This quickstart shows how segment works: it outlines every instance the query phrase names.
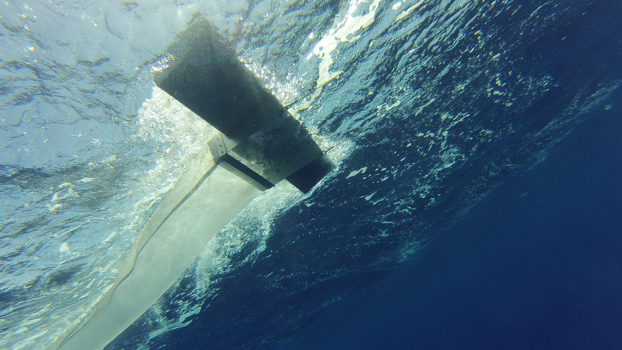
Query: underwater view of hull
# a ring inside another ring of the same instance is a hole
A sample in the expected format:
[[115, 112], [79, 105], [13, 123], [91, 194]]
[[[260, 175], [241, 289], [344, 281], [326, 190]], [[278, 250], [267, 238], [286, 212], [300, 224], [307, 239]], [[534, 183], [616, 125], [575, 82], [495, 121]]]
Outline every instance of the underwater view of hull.
[[[242, 180], [235, 188], [250, 187], [247, 195], [217, 186], [232, 206], [225, 216], [203, 195], [205, 209], [191, 214], [209, 224], [211, 214], [221, 220], [194, 245], [181, 277], [165, 279], [145, 307], [165, 292], [143, 315], [105, 348], [110, 349], [289, 348], [306, 337], [332, 312], [361, 301], [360, 296], [380, 288], [391, 272], [416, 265], [425, 249], [470, 216], [497, 189], [547, 164], [547, 152], [589, 121], [616, 116], [622, 79], [622, 32], [616, 24], [622, 9], [617, 1], [383, 1], [212, 1], [178, 2], [149, 0], [128, 2], [9, 2], [1, 9], [0, 68], [1, 139], [0, 172], [1, 209], [0, 312], [1, 348], [20, 349], [54, 348], [103, 310], [123, 280], [150, 226], [198, 182], [184, 180], [208, 153], [207, 143], [217, 131], [154, 85], [153, 78], [172, 58], [165, 53], [177, 34], [199, 19], [210, 20], [246, 66], [307, 129], [336, 168], [306, 195], [284, 181], [261, 194]], [[202, 234], [175, 224], [171, 231]], [[139, 281], [126, 292], [150, 288]], [[164, 239], [156, 248], [170, 245]], [[178, 221], [193, 226], [186, 217]], [[185, 256], [182, 249], [171, 256]]]

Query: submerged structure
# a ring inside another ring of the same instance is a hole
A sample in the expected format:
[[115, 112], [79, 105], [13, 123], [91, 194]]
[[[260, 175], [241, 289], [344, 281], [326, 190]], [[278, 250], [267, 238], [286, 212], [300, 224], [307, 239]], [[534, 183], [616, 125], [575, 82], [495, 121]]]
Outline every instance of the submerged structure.
[[198, 20], [188, 27], [166, 51], [171, 58], [168, 66], [157, 73], [154, 80], [158, 86], [221, 132], [208, 142], [211, 155], [205, 154], [194, 162], [151, 218], [125, 260], [112, 287], [88, 315], [56, 340], [52, 348], [84, 350], [103, 348], [148, 309], [169, 288], [200, 253], [207, 242], [257, 195], [284, 179], [306, 194], [333, 168], [331, 163], [303, 125], [299, 123], [241, 62], [220, 36], [213, 25], [205, 20]]
[[209, 142], [210, 150], [216, 162], [260, 189], [264, 190], [285, 179], [302, 191], [306, 193], [330, 171], [331, 165], [304, 126], [298, 122], [243, 64], [218, 33], [213, 25], [204, 19], [195, 22], [179, 35], [179, 40], [166, 50], [173, 58], [168, 66], [156, 75], [155, 81], [158, 86], [221, 132]]

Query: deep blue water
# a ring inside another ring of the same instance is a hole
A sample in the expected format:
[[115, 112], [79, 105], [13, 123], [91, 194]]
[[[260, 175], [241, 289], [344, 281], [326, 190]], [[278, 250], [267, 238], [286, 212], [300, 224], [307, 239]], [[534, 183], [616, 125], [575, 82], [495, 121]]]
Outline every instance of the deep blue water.
[[[293, 336], [295, 340], [284, 347], [295, 349], [607, 349], [622, 349], [622, 170], [622, 119], [618, 108], [614, 107], [585, 122], [564, 141], [548, 152], [547, 159], [522, 176], [510, 179], [475, 208], [464, 220], [445, 232], [431, 245], [411, 261], [360, 289], [344, 301], [328, 309]], [[210, 339], [209, 334], [184, 332], [171, 342], [179, 344], [173, 349], [202, 348], [201, 342]], [[235, 334], [228, 334], [227, 343], [236, 339]], [[201, 330], [201, 324], [192, 324], [192, 328]], [[614, 99], [622, 101], [619, 93]]]
[[415, 260], [400, 267], [377, 283], [373, 289], [359, 293], [353, 300], [326, 313], [304, 332], [304, 339], [295, 345], [297, 349], [621, 349], [622, 343], [622, 147], [620, 110], [611, 110], [582, 125], [565, 141], [549, 152], [547, 159], [525, 175], [510, 181], [477, 206], [465, 220], [443, 234]]

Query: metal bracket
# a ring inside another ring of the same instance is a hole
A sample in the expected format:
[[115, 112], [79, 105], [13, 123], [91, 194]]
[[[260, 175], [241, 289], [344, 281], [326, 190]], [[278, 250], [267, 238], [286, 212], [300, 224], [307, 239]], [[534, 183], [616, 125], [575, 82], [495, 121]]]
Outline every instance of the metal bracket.
[[208, 143], [210, 150], [216, 163], [222, 166], [226, 169], [250, 183], [257, 188], [263, 191], [274, 186], [273, 184], [236, 159], [230, 154], [229, 155], [223, 135], [219, 133], [216, 137], [212, 138]]

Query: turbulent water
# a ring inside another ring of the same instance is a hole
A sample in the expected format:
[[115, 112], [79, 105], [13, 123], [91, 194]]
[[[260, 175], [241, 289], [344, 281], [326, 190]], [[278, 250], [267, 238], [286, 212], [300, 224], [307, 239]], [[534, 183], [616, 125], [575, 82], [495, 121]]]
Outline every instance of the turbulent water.
[[239, 56], [311, 131], [338, 168], [311, 193], [303, 196], [284, 183], [260, 196], [219, 234], [166, 296], [107, 348], [284, 348], [325, 309], [378, 280], [385, 273], [424, 247], [439, 231], [452, 225], [492, 189], [546, 159], [546, 151], [596, 111], [613, 108], [610, 96], [622, 80], [622, 32], [614, 25], [622, 11], [619, 1], [387, 1], [383, 0], [317, 1], [22, 1], [8, 1], [0, 6], [0, 228], [0, 348], [35, 349], [51, 343], [62, 331], [84, 317], [111, 285], [123, 256], [193, 157], [203, 151], [213, 129], [153, 86], [152, 77], [174, 36], [198, 16], [210, 19], [237, 50]]

